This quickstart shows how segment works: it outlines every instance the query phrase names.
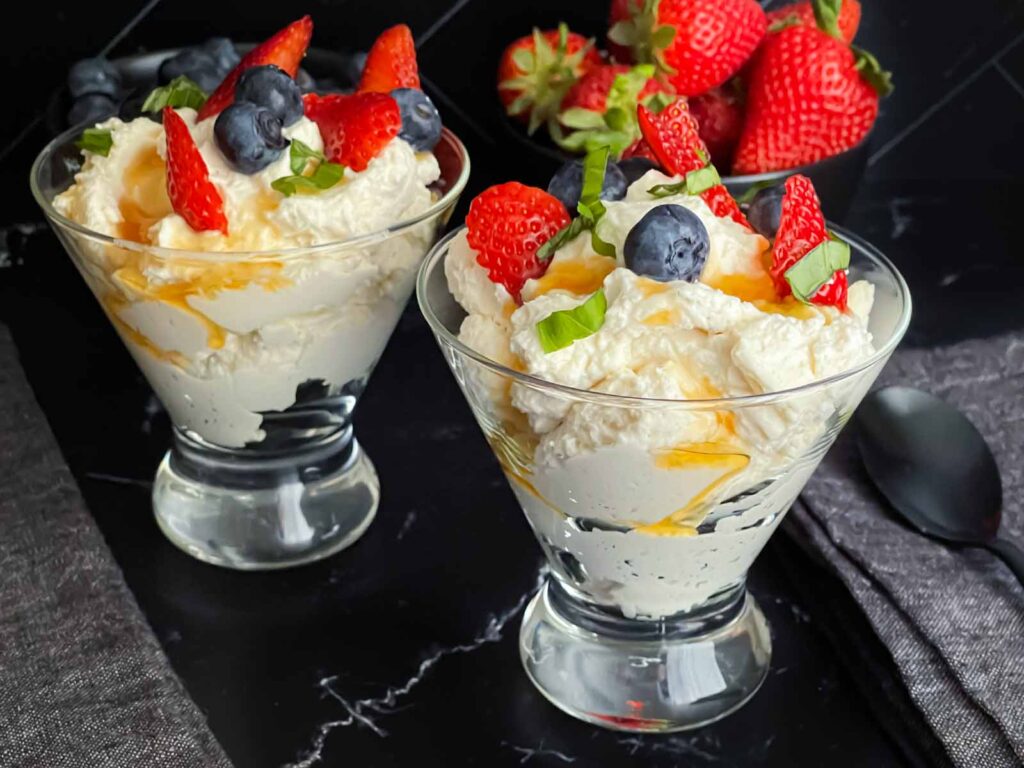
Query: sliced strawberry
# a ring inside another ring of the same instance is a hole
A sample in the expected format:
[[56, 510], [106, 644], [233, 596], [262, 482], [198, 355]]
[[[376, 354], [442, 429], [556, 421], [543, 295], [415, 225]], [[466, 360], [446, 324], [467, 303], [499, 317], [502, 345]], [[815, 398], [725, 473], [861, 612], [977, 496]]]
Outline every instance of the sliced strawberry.
[[359, 82], [358, 91], [387, 93], [397, 88], [420, 88], [420, 82], [414, 41], [410, 28], [404, 24], [398, 24], [382, 32], [371, 47]]
[[213, 230], [228, 234], [228, 224], [223, 207], [223, 200], [219, 191], [209, 178], [208, 169], [183, 119], [170, 106], [163, 109], [163, 122], [166, 139], [166, 168], [167, 192], [174, 211], [181, 216], [194, 231], [208, 231]]
[[[792, 290], [784, 274], [801, 259], [825, 241], [829, 235], [818, 197], [811, 181], [803, 175], [793, 175], [785, 181], [785, 192], [781, 206], [780, 221], [774, 244], [770, 274], [780, 297], [791, 295]], [[823, 305], [833, 305], [845, 310], [847, 297], [847, 277], [845, 271], [837, 270], [832, 279], [820, 288], [811, 298], [812, 303]]]
[[491, 281], [502, 284], [519, 304], [520, 292], [527, 279], [539, 277], [546, 271], [547, 262], [540, 262], [536, 255], [539, 248], [570, 222], [569, 214], [559, 200], [545, 191], [516, 182], [510, 182], [489, 187], [472, 201], [466, 219], [468, 244], [477, 252], [477, 262], [488, 270]]
[[659, 161], [650, 146], [645, 140], [641, 138], [625, 150], [622, 155], [621, 159], [624, 160], [636, 157], [640, 157], [648, 159], [657, 165]]
[[400, 109], [393, 97], [383, 93], [368, 92], [348, 95], [332, 94], [323, 97], [308, 93], [303, 99], [307, 116], [317, 124], [324, 142], [324, 153], [331, 162], [339, 163], [356, 171], [363, 171], [366, 167], [398, 133], [401, 127]]
[[[642, 105], [638, 108], [638, 118], [643, 137], [661, 166], [671, 175], [682, 176], [711, 166], [707, 149], [699, 134], [696, 121], [687, 108], [685, 99], [679, 99], [668, 106], [662, 112], [655, 114]], [[749, 229], [750, 225], [733, 197], [721, 183], [703, 191], [699, 194], [716, 216], [731, 218]]]
[[251, 67], [272, 64], [278, 66], [294, 78], [312, 37], [313, 25], [311, 18], [307, 15], [287, 26], [244, 56], [236, 67], [228, 74], [199, 111], [199, 120], [215, 116], [234, 101], [235, 86], [242, 72]]

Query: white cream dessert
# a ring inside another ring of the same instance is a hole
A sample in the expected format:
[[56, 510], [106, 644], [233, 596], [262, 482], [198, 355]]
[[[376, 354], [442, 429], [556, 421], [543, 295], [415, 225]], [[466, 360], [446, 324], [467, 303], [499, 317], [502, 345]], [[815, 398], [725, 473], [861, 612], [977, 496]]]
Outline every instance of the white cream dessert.
[[[683, 193], [654, 198], [648, 189], [681, 181], [652, 170], [631, 185], [622, 199], [606, 201], [595, 234], [614, 247], [615, 257], [598, 254], [589, 230], [558, 247], [541, 277], [525, 281], [519, 306], [503, 285], [492, 281], [464, 231], [452, 241], [444, 267], [453, 298], [468, 312], [458, 336], [462, 342], [495, 362], [546, 381], [578, 389], [648, 400], [634, 403], [587, 402], [476, 369], [467, 372], [467, 388], [516, 494], [542, 543], [559, 551], [571, 579], [601, 602], [617, 606], [627, 616], [659, 617], [687, 610], [740, 580], [782, 516], [778, 514], [807, 479], [819, 457], [807, 458], [848, 395], [823, 389], [779, 404], [685, 407], [685, 401], [748, 396], [791, 389], [841, 373], [867, 360], [875, 353], [867, 326], [874, 290], [867, 281], [850, 285], [845, 309], [780, 297], [769, 272], [770, 242], [731, 218], [716, 216], [700, 196]], [[660, 206], [682, 206], [703, 224], [709, 245], [698, 279], [652, 279], [627, 267], [627, 237], [646, 215]], [[599, 326], [556, 349], [546, 348], [541, 327], [555, 312], [580, 309], [600, 292], [605, 306]]]
[[[417, 266], [433, 242], [439, 221], [434, 217], [393, 235], [385, 230], [426, 213], [439, 198], [432, 186], [441, 174], [432, 151], [442, 129], [435, 109], [430, 124], [409, 125], [407, 105], [430, 103], [421, 92], [407, 87], [393, 92], [303, 97], [289, 75], [273, 65], [246, 67], [243, 59], [236, 100], [209, 117], [185, 106], [174, 110], [195, 149], [179, 148], [181, 168], [197, 152], [205, 169], [196, 182], [212, 200], [221, 225], [203, 225], [190, 206], [207, 202], [201, 193], [183, 205], [173, 198], [169, 130], [145, 116], [126, 122], [113, 117], [91, 129], [106, 138], [106, 152], [88, 150], [74, 184], [52, 202], [58, 213], [92, 231], [124, 242], [84, 241], [78, 265], [176, 425], [220, 447], [237, 448], [264, 440], [263, 414], [283, 411], [295, 403], [297, 387], [311, 381], [337, 395], [347, 383], [362, 384], [377, 361], [411, 293]], [[344, 242], [374, 233], [381, 235], [347, 247]], [[242, 101], [242, 88], [247, 98], [266, 98], [268, 106]], [[291, 113], [277, 115], [283, 98]], [[384, 135], [355, 136], [371, 129]], [[178, 181], [189, 192], [192, 178]]]

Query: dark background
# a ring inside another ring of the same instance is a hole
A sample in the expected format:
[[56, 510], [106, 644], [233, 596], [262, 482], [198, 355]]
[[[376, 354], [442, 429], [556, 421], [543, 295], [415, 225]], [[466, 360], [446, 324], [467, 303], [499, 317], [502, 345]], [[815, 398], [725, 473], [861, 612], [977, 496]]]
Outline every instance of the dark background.
[[[786, 535], [776, 536], [753, 570], [751, 585], [772, 625], [775, 650], [771, 677], [753, 703], [718, 725], [674, 737], [631, 737], [578, 724], [546, 703], [521, 673], [516, 642], [520, 608], [536, 583], [541, 554], [416, 309], [408, 310], [356, 415], [358, 435], [377, 465], [385, 494], [377, 520], [357, 546], [323, 563], [274, 575], [237, 574], [196, 563], [163, 540], [151, 518], [148, 482], [169, 440], [167, 420], [32, 202], [27, 187], [28, 165], [51, 134], [47, 115], [72, 60], [104, 51], [114, 57], [227, 34], [239, 41], [260, 39], [306, 11], [317, 22], [314, 45], [335, 50], [364, 50], [382, 27], [404, 20], [414, 29], [426, 88], [470, 150], [474, 173], [456, 221], [481, 187], [512, 178], [543, 184], [552, 170], [510, 138], [499, 114], [493, 84], [497, 55], [510, 38], [561, 19], [590, 35], [603, 32], [604, 2], [387, 1], [280, 4], [178, 0], [63, 4], [39, 0], [19, 9], [28, 19], [8, 27], [0, 54], [5, 76], [4, 122], [0, 126], [0, 321], [11, 326], [28, 374], [82, 490], [154, 630], [227, 752], [240, 768], [281, 766], [319, 751], [324, 765], [377, 766], [880, 766], [935, 765], [934, 744], [924, 735], [887, 656], [843, 590]], [[915, 317], [906, 344], [927, 345], [1024, 328], [1024, 253], [1020, 247], [1024, 122], [1024, 0], [976, 0], [968, 6], [926, 0], [866, 0], [859, 41], [893, 70], [897, 92], [883, 104], [867, 171], [845, 224], [886, 251], [906, 274], [914, 295]], [[372, 709], [391, 689], [405, 689], [384, 712]]]

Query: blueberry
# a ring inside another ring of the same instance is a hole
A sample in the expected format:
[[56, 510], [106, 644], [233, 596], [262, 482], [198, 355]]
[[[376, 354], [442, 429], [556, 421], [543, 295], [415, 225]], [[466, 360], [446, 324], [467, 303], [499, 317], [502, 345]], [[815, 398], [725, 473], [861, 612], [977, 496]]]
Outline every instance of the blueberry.
[[168, 83], [175, 78], [183, 75], [191, 79], [205, 92], [209, 94], [219, 85], [223, 77], [214, 58], [208, 53], [197, 48], [186, 48], [161, 63], [158, 72], [160, 82], [164, 84]]
[[121, 75], [111, 62], [103, 58], [91, 58], [78, 61], [70, 68], [68, 76], [68, 85], [72, 98], [77, 98], [88, 93], [103, 94], [113, 99], [117, 97], [121, 88]]
[[683, 206], [668, 204], [653, 208], [635, 224], [626, 237], [624, 248], [625, 265], [636, 273], [660, 281], [684, 280], [688, 282], [695, 282], [699, 279], [709, 252], [709, 235], [701, 220], [692, 212]]
[[650, 170], [659, 168], [657, 164], [648, 158], [640, 156], [630, 158], [619, 161], [617, 164], [625, 177], [629, 186], [640, 178]]
[[[576, 210], [582, 191], [584, 168], [582, 160], [573, 160], [565, 163], [558, 169], [549, 182], [547, 191], [560, 200], [572, 215]], [[625, 195], [628, 186], [626, 178], [617, 164], [609, 162], [606, 168], [600, 199], [607, 201], [621, 200]]]
[[368, 57], [368, 53], [360, 51], [346, 54], [342, 54], [343, 58], [339, 72], [345, 82], [346, 88], [351, 88], [356, 86], [360, 79]]
[[231, 164], [242, 173], [250, 174], [258, 172], [279, 158], [288, 141], [282, 134], [282, 123], [270, 110], [247, 101], [237, 101], [218, 115], [214, 128], [215, 137], [220, 150]]
[[765, 237], [771, 239], [775, 237], [780, 222], [782, 200], [785, 191], [784, 183], [758, 190], [749, 206], [747, 213], [748, 220], [755, 229]]
[[107, 95], [99, 93], [87, 93], [75, 100], [68, 114], [68, 122], [72, 125], [87, 122], [94, 124], [117, 113], [118, 109], [117, 103]]
[[293, 125], [304, 113], [301, 91], [297, 84], [285, 71], [274, 65], [264, 65], [249, 68], [242, 73], [236, 86], [235, 97], [236, 101], [248, 101], [270, 110], [284, 126]]
[[207, 40], [200, 46], [201, 50], [210, 56], [214, 61], [220, 76], [226, 76], [240, 61], [240, 57], [231, 40], [225, 37], [214, 37]]
[[317, 91], [317, 82], [305, 69], [301, 68], [296, 73], [295, 81], [302, 93], [307, 93]]
[[439, 113], [427, 95], [418, 89], [400, 88], [390, 92], [399, 106], [401, 118], [401, 127], [398, 136], [407, 142], [417, 151], [431, 151], [441, 136], [442, 123]]

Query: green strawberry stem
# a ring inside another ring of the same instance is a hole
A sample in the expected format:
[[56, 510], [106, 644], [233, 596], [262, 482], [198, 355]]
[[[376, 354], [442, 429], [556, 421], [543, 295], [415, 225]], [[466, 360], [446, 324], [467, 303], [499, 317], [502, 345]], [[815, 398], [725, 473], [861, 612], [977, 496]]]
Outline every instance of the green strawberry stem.
[[818, 28], [835, 38], [842, 39], [838, 23], [843, 1], [844, 0], [811, 0], [811, 4]]
[[673, 74], [677, 71], [664, 60], [663, 51], [673, 43], [676, 31], [672, 25], [658, 25], [658, 7], [661, 0], [638, 0], [632, 0], [629, 4], [630, 18], [616, 23], [607, 33], [611, 41], [630, 48], [637, 64], [655, 64], [661, 72]]
[[851, 45], [850, 47], [855, 56], [855, 66], [864, 80], [873, 87], [880, 96], [888, 96], [894, 89], [892, 78], [892, 73], [883, 69], [875, 56], [864, 49]]

